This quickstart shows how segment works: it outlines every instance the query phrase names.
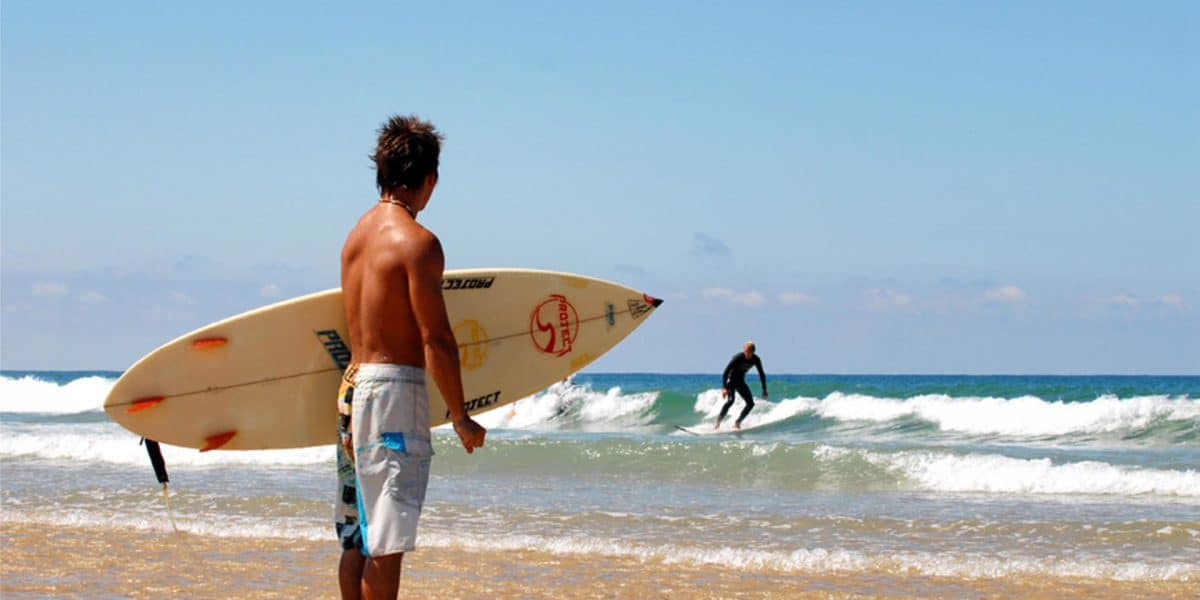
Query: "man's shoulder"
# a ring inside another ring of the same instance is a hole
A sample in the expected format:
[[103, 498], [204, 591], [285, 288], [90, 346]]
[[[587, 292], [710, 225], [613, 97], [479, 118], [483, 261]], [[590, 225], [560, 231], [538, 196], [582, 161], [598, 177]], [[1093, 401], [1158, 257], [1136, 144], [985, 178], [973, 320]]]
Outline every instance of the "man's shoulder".
[[419, 259], [434, 257], [441, 257], [442, 253], [440, 241], [436, 235], [428, 229], [418, 224], [417, 223], [409, 240], [410, 248], [413, 256]]
[[373, 256], [372, 262], [376, 268], [386, 270], [415, 268], [429, 260], [441, 256], [441, 249], [436, 236], [421, 226], [414, 224], [410, 226], [385, 226], [363, 240], [364, 244], [363, 250], [366, 255]]
[[407, 247], [415, 249], [423, 249], [439, 245], [439, 241], [436, 235], [431, 231], [418, 223], [412, 223], [398, 231], [401, 234], [397, 236], [397, 242]]
[[440, 269], [439, 265], [444, 259], [440, 242], [434, 233], [418, 224], [411, 224], [395, 241], [395, 248], [398, 259], [405, 264], [407, 268], [422, 272], [428, 269]]
[[417, 223], [401, 224], [393, 222], [380, 227], [373, 237], [372, 243], [379, 252], [398, 252], [406, 256], [419, 255], [425, 251], [438, 245], [437, 237], [427, 229]]

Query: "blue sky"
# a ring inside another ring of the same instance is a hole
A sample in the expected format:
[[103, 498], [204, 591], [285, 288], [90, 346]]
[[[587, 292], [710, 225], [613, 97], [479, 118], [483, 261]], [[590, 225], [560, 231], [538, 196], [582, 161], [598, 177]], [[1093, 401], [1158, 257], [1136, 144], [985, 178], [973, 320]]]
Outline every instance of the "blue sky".
[[419, 114], [445, 133], [441, 184], [422, 221], [441, 236], [450, 268], [513, 266], [571, 271], [625, 282], [669, 301], [649, 322], [590, 371], [717, 372], [747, 337], [757, 341], [769, 373], [1200, 373], [1200, 6], [1193, 2], [821, 3], [766, 2], [542, 3], [68, 3], [7, 0], [0, 16], [0, 199], [0, 364], [6, 369], [121, 369], [165, 340], [232, 313], [337, 285], [338, 251], [348, 228], [376, 197], [369, 160], [376, 127], [390, 114]]

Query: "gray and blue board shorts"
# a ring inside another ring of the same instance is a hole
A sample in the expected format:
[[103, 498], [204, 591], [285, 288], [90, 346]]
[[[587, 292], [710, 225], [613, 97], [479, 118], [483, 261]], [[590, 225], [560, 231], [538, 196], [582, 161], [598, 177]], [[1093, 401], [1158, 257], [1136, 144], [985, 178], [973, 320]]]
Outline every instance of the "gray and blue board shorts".
[[428, 398], [423, 369], [400, 364], [351, 364], [345, 372], [338, 399], [338, 434], [337, 462], [339, 489], [335, 510], [335, 527], [344, 550], [358, 548], [365, 556], [382, 556], [410, 551], [414, 548], [417, 525], [426, 494], [432, 450]]

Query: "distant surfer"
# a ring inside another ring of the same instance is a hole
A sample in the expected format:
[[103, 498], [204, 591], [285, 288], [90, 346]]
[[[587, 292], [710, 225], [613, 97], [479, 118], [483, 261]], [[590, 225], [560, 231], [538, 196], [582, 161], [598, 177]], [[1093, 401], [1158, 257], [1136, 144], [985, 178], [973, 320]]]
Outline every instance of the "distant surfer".
[[464, 407], [459, 354], [442, 295], [444, 256], [437, 236], [416, 222], [416, 215], [425, 208], [437, 183], [441, 136], [430, 123], [411, 117], [393, 117], [380, 128], [374, 159], [380, 200], [359, 219], [347, 238], [341, 255], [341, 281], [353, 363], [345, 372], [338, 401], [339, 421], [338, 469], [340, 489], [336, 510], [336, 527], [343, 551], [339, 565], [339, 586], [343, 598], [397, 598], [404, 551], [413, 550], [418, 520], [426, 494], [432, 450], [425, 370], [429, 372], [445, 400], [455, 430], [468, 454], [484, 443], [486, 430], [470, 418]]
[[751, 367], [756, 368], [760, 377], [762, 389], [762, 396], [765, 400], [768, 396], [765, 374], [763, 370], [761, 359], [756, 355], [756, 345], [751, 341], [747, 341], [744, 345], [743, 351], [734, 355], [726, 367], [722, 377], [722, 391], [727, 400], [722, 408], [713, 430], [719, 429], [721, 421], [725, 418], [735, 399], [735, 392], [742, 397], [746, 405], [735, 422], [734, 428], [739, 429], [742, 422], [754, 407], [754, 402], [748, 386], [745, 381], [745, 376]]
[[555, 396], [557, 400], [555, 403], [555, 418], [562, 417], [568, 410], [574, 402], [570, 393], [574, 385], [573, 374], [550, 386], [547, 391]]

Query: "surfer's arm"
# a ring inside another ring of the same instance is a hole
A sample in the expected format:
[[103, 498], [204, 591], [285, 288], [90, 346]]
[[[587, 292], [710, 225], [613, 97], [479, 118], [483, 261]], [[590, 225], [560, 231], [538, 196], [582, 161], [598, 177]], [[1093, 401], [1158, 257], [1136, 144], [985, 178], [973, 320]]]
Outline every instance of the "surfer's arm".
[[755, 362], [755, 366], [758, 371], [760, 378], [763, 396], [765, 399], [768, 395], [765, 374], [762, 364], [761, 360], [756, 354], [754, 357]]
[[485, 430], [471, 419], [464, 406], [463, 389], [457, 344], [448, 317], [442, 292], [442, 278], [444, 266], [444, 256], [438, 239], [432, 236], [416, 251], [415, 266], [409, 270], [409, 287], [411, 304], [421, 339], [426, 367], [441, 392], [455, 429], [468, 453], [483, 445]]

